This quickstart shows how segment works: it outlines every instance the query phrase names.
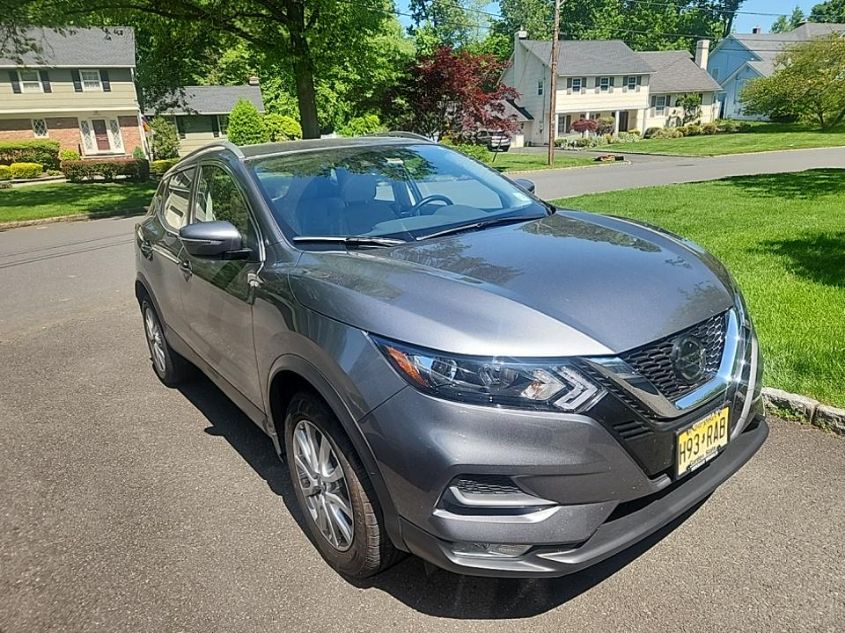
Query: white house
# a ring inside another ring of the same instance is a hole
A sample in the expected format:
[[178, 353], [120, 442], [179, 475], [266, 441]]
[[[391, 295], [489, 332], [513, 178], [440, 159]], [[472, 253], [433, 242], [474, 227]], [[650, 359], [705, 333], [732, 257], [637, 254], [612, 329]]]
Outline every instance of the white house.
[[[715, 120], [716, 95], [720, 86], [705, 72], [709, 42], [699, 42], [696, 60], [686, 51], [637, 53], [620, 40], [590, 40], [586, 41], [561, 41], [559, 47], [555, 126], [555, 137], [569, 134], [572, 123], [581, 118], [614, 117], [615, 131], [645, 130], [650, 127], [674, 126], [680, 123], [679, 110], [676, 105], [679, 95], [698, 92], [702, 98], [701, 123]], [[550, 84], [551, 42], [525, 39], [522, 31], [516, 35], [513, 55], [503, 77], [503, 82], [514, 88], [520, 95], [516, 105], [524, 116], [519, 122], [520, 132], [527, 144], [545, 144], [548, 140], [547, 122], [550, 102], [547, 90]]]
[[845, 24], [804, 23], [794, 30], [784, 33], [762, 33], [757, 29], [751, 34], [731, 34], [721, 41], [714, 49], [707, 64], [708, 73], [720, 84], [722, 91], [720, 96], [721, 116], [725, 118], [736, 118], [755, 119], [763, 117], [743, 115], [740, 96], [747, 82], [753, 79], [770, 76], [774, 71], [774, 61], [786, 46], [835, 33], [845, 34]]

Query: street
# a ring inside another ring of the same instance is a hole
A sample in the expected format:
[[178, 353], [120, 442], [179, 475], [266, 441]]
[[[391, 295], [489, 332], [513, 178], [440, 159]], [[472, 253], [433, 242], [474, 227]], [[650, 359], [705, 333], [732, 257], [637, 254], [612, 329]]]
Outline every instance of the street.
[[[316, 631], [611, 631], [841, 631], [845, 615], [845, 495], [845, 440], [834, 435], [771, 418], [771, 436], [756, 457], [698, 508], [632, 549], [578, 575], [549, 581], [477, 579], [440, 572], [428, 575], [420, 560], [409, 558], [367, 583], [352, 585], [326, 566], [299, 526], [291, 481], [269, 442], [208, 380], [200, 378], [177, 391], [165, 388], [152, 373], [133, 292], [132, 231], [135, 217], [22, 228], [0, 233], [0, 483], [0, 633], [67, 631]], [[612, 180], [634, 165], [570, 171], [566, 176], [569, 188], [596, 176]], [[535, 173], [541, 194], [551, 198], [545, 179], [562, 178], [561, 172]]]

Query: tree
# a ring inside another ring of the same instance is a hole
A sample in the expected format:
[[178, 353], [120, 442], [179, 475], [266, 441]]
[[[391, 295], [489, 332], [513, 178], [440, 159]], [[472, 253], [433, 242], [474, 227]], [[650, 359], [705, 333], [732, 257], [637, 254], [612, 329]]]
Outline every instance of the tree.
[[181, 48], [199, 46], [208, 38], [234, 38], [263, 53], [269, 61], [289, 68], [294, 80], [298, 109], [304, 134], [308, 139], [320, 136], [315, 79], [323, 69], [348, 64], [355, 65], [372, 38], [392, 13], [390, 0], [370, 0], [364, 3], [336, 0], [166, 0], [69, 0], [60, 3], [48, 0], [21, 2], [31, 23], [48, 25], [120, 23], [146, 21], [155, 39], [167, 40], [172, 32], [187, 33], [190, 37], [173, 43], [170, 53], [178, 55]]
[[791, 31], [800, 26], [805, 21], [806, 17], [800, 7], [796, 6], [790, 16], [781, 16], [772, 24], [771, 31], [774, 33], [782, 33]]
[[413, 23], [407, 31], [416, 38], [418, 54], [431, 54], [438, 46], [447, 46], [458, 48], [467, 44], [477, 37], [479, 27], [486, 16], [473, 6], [475, 0], [410, 0], [409, 6]]
[[445, 46], [437, 49], [433, 54], [420, 57], [409, 70], [407, 77], [388, 98], [391, 105], [393, 119], [397, 126], [436, 138], [447, 136], [459, 138], [470, 135], [481, 129], [514, 131], [516, 123], [504, 115], [504, 100], [518, 98], [518, 93], [501, 82], [501, 75], [507, 65], [491, 55], [478, 54]]
[[814, 6], [811, 11], [809, 17], [809, 21], [815, 22], [832, 23], [845, 23], [845, 0], [828, 0]]
[[600, 124], [598, 120], [594, 119], [580, 118], [572, 123], [571, 130], [580, 133], [595, 133], [598, 129]]
[[676, 102], [678, 106], [682, 108], [683, 114], [682, 123], [685, 125], [699, 119], [701, 113], [702, 97], [702, 93], [687, 93], [680, 96]]
[[845, 74], [845, 39], [833, 34], [829, 36], [797, 44], [788, 48], [775, 59], [775, 71], [771, 76], [751, 81], [741, 95], [744, 111], [750, 114], [760, 114], [775, 118], [791, 114], [825, 129], [838, 125], [845, 119], [845, 83], [842, 79]]
[[177, 158], [180, 144], [178, 131], [174, 123], [163, 117], [159, 116], [153, 119], [149, 124], [153, 134], [152, 141], [152, 152], [154, 160]]
[[342, 136], [357, 136], [369, 134], [373, 134], [384, 131], [385, 127], [380, 121], [377, 115], [373, 113], [353, 118], [337, 130]]
[[302, 130], [300, 125], [297, 120], [291, 117], [275, 113], [269, 113], [264, 116], [264, 123], [267, 134], [267, 140], [272, 142], [301, 139], [302, 137]]
[[230, 141], [237, 145], [246, 145], [262, 143], [269, 141], [269, 135], [262, 116], [251, 102], [240, 98], [234, 105], [229, 117], [227, 136]]

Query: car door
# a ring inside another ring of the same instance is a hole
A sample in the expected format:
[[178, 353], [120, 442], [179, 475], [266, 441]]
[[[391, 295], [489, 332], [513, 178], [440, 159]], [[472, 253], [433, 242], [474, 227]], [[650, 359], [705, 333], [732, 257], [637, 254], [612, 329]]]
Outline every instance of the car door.
[[183, 250], [181, 256], [186, 275], [182, 300], [186, 318], [190, 326], [188, 343], [214, 370], [256, 406], [261, 406], [262, 401], [253, 340], [252, 308], [254, 300], [254, 277], [260, 268], [262, 248], [256, 224], [241, 188], [231, 173], [222, 163], [210, 162], [199, 166], [191, 223], [222, 220], [232, 223], [241, 233], [244, 247], [253, 253], [246, 259], [227, 259], [196, 257]]
[[176, 332], [181, 338], [186, 339], [186, 325], [183, 314], [182, 294], [185, 286], [185, 272], [181, 267], [183, 246], [177, 232], [189, 222], [191, 193], [196, 167], [191, 167], [172, 174], [162, 185], [153, 200], [153, 213], [140, 224], [138, 235], [140, 252], [144, 259], [142, 267], [155, 299], [161, 318], [167, 329]]

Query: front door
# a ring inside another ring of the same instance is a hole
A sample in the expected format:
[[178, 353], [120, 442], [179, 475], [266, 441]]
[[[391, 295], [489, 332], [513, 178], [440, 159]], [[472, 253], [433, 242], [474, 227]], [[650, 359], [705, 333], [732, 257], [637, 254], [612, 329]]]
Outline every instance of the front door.
[[629, 111], [622, 111], [619, 115], [619, 131], [629, 131]]
[[101, 152], [108, 152], [111, 148], [106, 121], [102, 119], [93, 119], [91, 122], [92, 124], [97, 150]]
[[201, 166], [197, 182], [192, 222], [221, 220], [228, 221], [240, 230], [244, 248], [251, 249], [254, 255], [247, 260], [230, 260], [195, 257], [182, 250], [183, 268], [188, 269], [182, 299], [186, 320], [190, 323], [189, 344], [212, 368], [256, 406], [262, 407], [262, 400], [253, 337], [252, 308], [255, 293], [250, 281], [260, 267], [260, 248], [257, 230], [244, 195], [232, 175], [221, 165], [210, 163]]

